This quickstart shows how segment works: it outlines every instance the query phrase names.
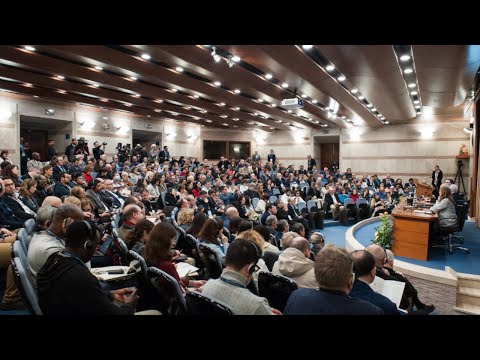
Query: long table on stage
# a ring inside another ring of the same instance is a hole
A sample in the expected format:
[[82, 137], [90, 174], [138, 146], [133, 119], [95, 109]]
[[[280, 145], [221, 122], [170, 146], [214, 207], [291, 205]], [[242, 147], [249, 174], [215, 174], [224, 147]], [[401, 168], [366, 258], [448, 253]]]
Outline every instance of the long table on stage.
[[428, 245], [430, 222], [438, 220], [438, 214], [427, 214], [423, 211], [429, 209], [416, 209], [406, 210], [406, 199], [403, 199], [390, 214], [394, 217], [393, 232], [393, 251], [396, 256], [399, 256], [426, 261], [428, 254]]

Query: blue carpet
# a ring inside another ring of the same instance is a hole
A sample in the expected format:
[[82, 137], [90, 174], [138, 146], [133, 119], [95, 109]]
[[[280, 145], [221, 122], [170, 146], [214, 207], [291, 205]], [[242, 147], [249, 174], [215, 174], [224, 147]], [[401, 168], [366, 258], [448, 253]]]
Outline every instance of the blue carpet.
[[[480, 275], [480, 229], [475, 228], [475, 222], [466, 221], [462, 233], [465, 239], [465, 246], [471, 250], [471, 254], [466, 254], [466, 252], [461, 250], [455, 250], [453, 254], [449, 254], [447, 250], [440, 248], [429, 248], [428, 261], [423, 261], [401, 257], [396, 257], [397, 259], [414, 264], [441, 270], [445, 270], [445, 266], [449, 266], [457, 272]], [[370, 244], [373, 237], [375, 227], [379, 226], [379, 223], [372, 223], [361, 228], [353, 235], [361, 244], [366, 246]]]
[[336, 222], [338, 224], [335, 226], [325, 226], [324, 229], [316, 229], [313, 231], [317, 231], [323, 234], [325, 238], [325, 244], [329, 244], [331, 243], [339, 247], [345, 248], [346, 243], [345, 234], [347, 230], [348, 230], [350, 226], [343, 226]]

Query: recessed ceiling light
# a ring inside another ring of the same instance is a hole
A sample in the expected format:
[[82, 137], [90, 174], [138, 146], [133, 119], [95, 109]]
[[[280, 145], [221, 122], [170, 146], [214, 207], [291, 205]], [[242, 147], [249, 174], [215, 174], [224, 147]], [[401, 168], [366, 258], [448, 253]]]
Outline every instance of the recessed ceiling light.
[[64, 80], [66, 78], [64, 76], [60, 75], [56, 75], [56, 79], [60, 80]]
[[223, 106], [227, 105], [223, 102], [219, 104], [221, 105], [219, 106]]
[[272, 79], [272, 75], [271, 74], [267, 74], [266, 73], [265, 78], [269, 80]]
[[341, 82], [345, 81], [346, 77], [342, 75], [338, 77], [337, 80]]
[[308, 96], [306, 94], [302, 94], [302, 98], [307, 98]]
[[35, 98], [39, 98], [40, 97], [36, 95], [32, 96]]
[[94, 68], [99, 71], [102, 71], [103, 69], [103, 67], [99, 66], [95, 66]]
[[330, 72], [334, 70], [335, 68], [334, 66], [330, 64], [331, 65], [327, 65], [326, 68], [326, 70]]
[[241, 92], [240, 89], [236, 89], [235, 88], [234, 93], [239, 94]]
[[66, 94], [66, 91], [64, 90], [59, 90], [58, 92], [62, 94]]
[[319, 124], [319, 121], [315, 121], [316, 124]]
[[258, 116], [258, 112], [257, 114], [255, 111], [254, 116]]
[[238, 62], [242, 59], [238, 56], [234, 56], [230, 59], [235, 62]]
[[415, 108], [420, 109], [422, 107], [420, 105], [416, 105]]
[[159, 103], [163, 103], [163, 100], [161, 99], [156, 99], [155, 102]]
[[189, 106], [185, 107], [185, 109], [190, 110], [191, 108], [192, 107]]
[[422, 113], [419, 109], [417, 112], [417, 115], [422, 114]]
[[404, 73], [407, 74], [409, 74], [413, 72], [413, 69], [411, 68], [406, 68], [405, 70], [404, 68]]
[[282, 87], [284, 88], [288, 88], [289, 84], [288, 86], [288, 83], [282, 83]]
[[226, 123], [221, 124], [224, 126], [228, 126], [228, 124]]
[[199, 117], [195, 116], [194, 115], [193, 119], [198, 120], [199, 120]]
[[263, 103], [264, 101], [264, 99], [260, 98], [259, 97], [258, 102]]
[[32, 87], [34, 86], [30, 83], [24, 83], [23, 86], [28, 87]]
[[406, 54], [404, 56], [403, 54], [400, 58], [400, 60], [404, 62], [410, 60], [411, 56], [410, 58], [410, 55]]
[[173, 92], [177, 92], [178, 90], [174, 88], [172, 88], [171, 91]]
[[352, 94], [356, 94], [358, 91], [358, 89], [356, 88], [352, 89], [351, 92]]
[[104, 98], [100, 99], [102, 102], [108, 102], [108, 99]]
[[139, 98], [142, 96], [139, 94], [133, 94], [132, 97]]
[[412, 95], [416, 95], [419, 93], [416, 91], [411, 91], [410, 94]]
[[161, 109], [155, 109], [154, 111], [158, 113], [162, 111]]
[[94, 88], [98, 88], [99, 86], [99, 84], [92, 84], [92, 85]]
[[372, 112], [374, 112], [378, 110], [374, 107], [372, 108], [371, 109]]
[[130, 79], [134, 81], [136, 81], [138, 78], [134, 76], [130, 76]]
[[181, 67], [179, 66], [174, 69], [179, 72], [183, 72], [185, 70]]
[[215, 86], [219, 86], [222, 84], [218, 81], [215, 81], [214, 84]]
[[200, 111], [203, 113], [207, 113], [207, 111], [205, 110]]
[[312, 45], [302, 45], [303, 49], [305, 50], [309, 50], [314, 46]]
[[318, 101], [314, 99], [313, 101], [312, 99], [312, 103], [315, 104], [318, 102]]
[[239, 118], [234, 118], [231, 120], [235, 121], [239, 121]]
[[359, 100], [364, 100], [365, 98], [365, 97], [361, 95], [359, 96], [358, 97]]
[[151, 58], [151, 56], [149, 54], [145, 53], [140, 56], [145, 60], [150, 60]]
[[226, 115], [221, 115], [220, 117], [225, 118], [229, 117]]
[[347, 118], [344, 116], [339, 117], [343, 120], [345, 120]]
[[25, 46], [24, 48], [29, 51], [34, 51], [37, 49], [35, 47], [31, 46]]
[[129, 103], [125, 103], [125, 106], [130, 107], [133, 105]]
[[407, 85], [409, 86], [407, 87], [411, 88], [415, 88], [416, 87], [416, 83], [411, 83]]
[[373, 105], [369, 103], [367, 104], [366, 105], [367, 108], [371, 108]]
[[193, 95], [194, 98], [197, 99], [200, 97], [197, 95]]
[[414, 100], [413, 102], [414, 104], [418, 104], [421, 102], [418, 100]]
[[292, 113], [292, 110], [289, 110], [286, 112], [291, 113]]
[[379, 117], [383, 120], [385, 120], [385, 116], [383, 116]]
[[206, 122], [211, 123], [213, 121], [208, 119], [207, 118]]
[[241, 109], [238, 107], [233, 108], [237, 111], [239, 111]]
[[389, 124], [389, 121], [384, 121], [384, 125], [385, 123], [386, 125]]
[[277, 107], [276, 106], [276, 104], [271, 104], [270, 106], [273, 108]]

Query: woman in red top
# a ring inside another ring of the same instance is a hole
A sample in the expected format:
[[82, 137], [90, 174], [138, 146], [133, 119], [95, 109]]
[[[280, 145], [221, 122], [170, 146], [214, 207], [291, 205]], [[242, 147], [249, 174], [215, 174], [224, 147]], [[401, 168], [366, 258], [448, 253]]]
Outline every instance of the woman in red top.
[[350, 199], [352, 199], [354, 203], [355, 205], [357, 200], [360, 196], [358, 193], [357, 189], [353, 189], [350, 195]]
[[181, 288], [186, 287], [193, 287], [198, 288], [204, 285], [205, 281], [203, 280], [196, 281], [188, 279], [184, 277], [180, 278], [172, 260], [174, 257], [175, 251], [172, 249], [176, 234], [175, 228], [171, 224], [164, 222], [156, 224], [150, 233], [148, 240], [145, 245], [144, 253], [144, 257], [148, 265], [156, 267], [175, 278], [179, 284]]
[[93, 167], [90, 165], [86, 165], [83, 171], [83, 176], [87, 185], [92, 179], [92, 178], [91, 174], [93, 170]]
[[201, 186], [202, 186], [200, 182], [196, 182], [195, 181], [194, 186], [192, 190], [192, 193], [196, 199], [197, 198], [200, 196]]

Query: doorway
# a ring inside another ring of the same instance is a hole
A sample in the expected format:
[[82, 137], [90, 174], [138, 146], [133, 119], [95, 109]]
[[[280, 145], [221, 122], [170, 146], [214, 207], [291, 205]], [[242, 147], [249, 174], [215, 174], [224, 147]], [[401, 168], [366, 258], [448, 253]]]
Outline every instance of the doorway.
[[317, 161], [317, 166], [320, 169], [326, 168], [332, 169], [333, 165], [339, 166], [339, 143], [340, 137], [337, 135], [330, 136], [318, 136], [314, 137], [314, 157]]
[[138, 144], [145, 146], [147, 151], [151, 151], [151, 145], [156, 144], [158, 149], [162, 150], [162, 133], [158, 132], [141, 130], [137, 130], [133, 129], [132, 132], [132, 150]]
[[48, 140], [52, 138], [55, 142], [54, 146], [58, 154], [64, 154], [66, 147], [71, 143], [71, 139], [73, 128], [71, 121], [46, 118], [20, 115], [20, 137], [23, 137], [24, 141], [25, 142], [29, 143], [32, 152], [38, 152], [40, 155], [41, 161], [46, 161], [47, 155]]

